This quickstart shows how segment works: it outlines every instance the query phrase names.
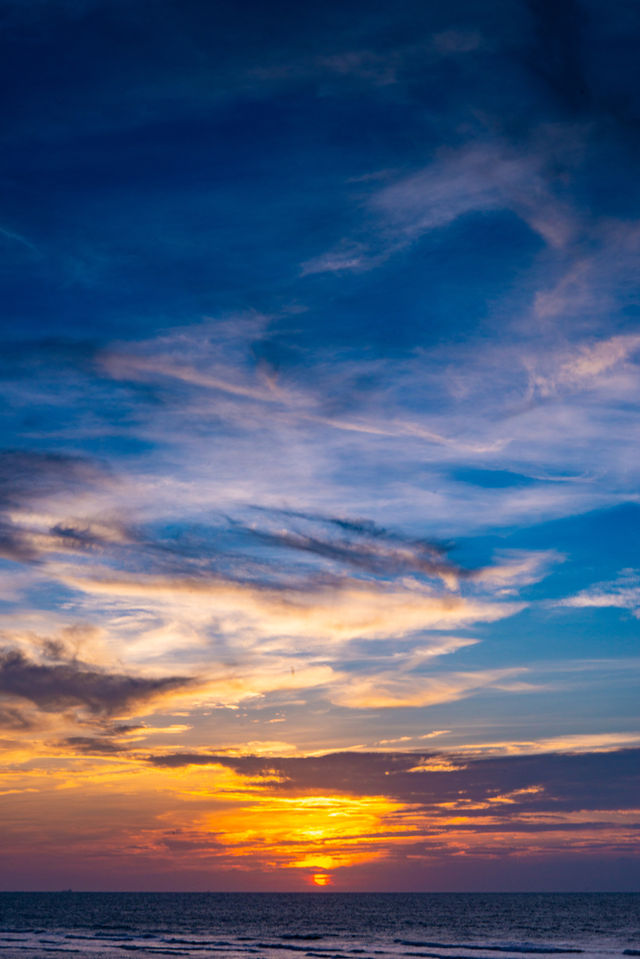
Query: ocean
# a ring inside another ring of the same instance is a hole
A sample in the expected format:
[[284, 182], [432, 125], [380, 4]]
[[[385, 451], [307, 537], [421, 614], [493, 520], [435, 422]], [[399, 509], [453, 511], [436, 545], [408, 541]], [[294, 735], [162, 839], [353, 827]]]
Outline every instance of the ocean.
[[534, 894], [330, 893], [308, 893], [0, 893], [0, 959], [34, 959], [67, 954], [75, 959], [110, 959], [127, 956], [225, 957], [229, 959], [406, 959], [521, 959], [525, 957], [559, 959], [580, 955], [582, 959], [640, 956], [640, 893]]

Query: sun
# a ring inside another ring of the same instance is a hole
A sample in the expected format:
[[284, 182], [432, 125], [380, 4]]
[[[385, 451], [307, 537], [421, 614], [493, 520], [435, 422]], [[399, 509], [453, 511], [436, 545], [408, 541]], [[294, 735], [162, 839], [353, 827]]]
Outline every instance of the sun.
[[313, 885], [320, 886], [326, 886], [331, 884], [332, 880], [331, 874], [323, 873], [315, 873], [310, 877]]

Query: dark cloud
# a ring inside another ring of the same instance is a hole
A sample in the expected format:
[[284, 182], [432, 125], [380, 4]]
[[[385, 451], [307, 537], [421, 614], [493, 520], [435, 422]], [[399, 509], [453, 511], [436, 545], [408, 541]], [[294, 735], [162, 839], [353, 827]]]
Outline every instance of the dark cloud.
[[50, 531], [51, 535], [64, 543], [68, 543], [71, 548], [81, 550], [93, 548], [104, 543], [104, 537], [98, 536], [88, 528], [59, 523], [52, 527]]
[[[65, 541], [65, 529], [56, 527], [35, 539], [32, 532], [10, 519], [9, 513], [39, 499], [62, 492], [76, 492], [106, 482], [110, 475], [108, 469], [102, 464], [86, 457], [57, 453], [15, 449], [0, 450], [0, 556], [18, 562], [36, 562], [46, 548], [42, 540], [49, 543], [51, 549], [74, 548], [69, 535]], [[83, 548], [87, 548], [88, 543], [82, 543]], [[80, 547], [76, 541], [75, 548]]]
[[[439, 543], [405, 536], [367, 521], [334, 518], [283, 510], [255, 509], [266, 517], [264, 528], [244, 524], [227, 516], [221, 525], [191, 525], [178, 528], [136, 526], [110, 518], [100, 517], [97, 523], [68, 520], [59, 522], [42, 532], [35, 546], [29, 533], [13, 527], [7, 530], [6, 551], [12, 558], [35, 561], [47, 552], [101, 553], [127, 574], [153, 574], [194, 577], [203, 581], [209, 578], [255, 589], [274, 590], [303, 589], [310, 592], [338, 586], [354, 573], [390, 579], [410, 574], [443, 580], [450, 586], [461, 580], [471, 580], [477, 573], [447, 559], [447, 547]], [[280, 552], [278, 561], [255, 551], [256, 542]], [[317, 561], [312, 569], [299, 555], [313, 556]], [[283, 518], [291, 520], [290, 529], [283, 529]]]
[[[292, 527], [297, 520], [304, 528], [279, 529], [275, 531], [251, 527], [247, 529], [254, 537], [269, 545], [313, 554], [321, 558], [340, 563], [377, 575], [395, 576], [410, 573], [420, 573], [431, 577], [466, 578], [471, 573], [447, 559], [447, 551], [444, 545], [432, 541], [404, 536], [366, 520], [328, 517], [292, 511], [273, 511], [277, 517], [290, 520]], [[310, 524], [314, 527], [312, 532], [303, 529]]]
[[[31, 531], [11, 522], [0, 518], [0, 556], [20, 563], [35, 563], [47, 553], [84, 553], [108, 549], [114, 552], [115, 546], [112, 537], [104, 531], [98, 533], [89, 526], [76, 526], [60, 523], [42, 531], [35, 538]], [[127, 531], [113, 523], [110, 529], [125, 538]]]
[[24, 531], [10, 522], [0, 518], [0, 557], [16, 562], [22, 563], [35, 561], [39, 555], [39, 551], [33, 547]]
[[0, 450], [0, 509], [20, 505], [29, 500], [57, 493], [64, 490], [77, 490], [87, 486], [104, 482], [108, 474], [106, 467], [96, 461], [84, 457], [57, 453], [15, 449]]
[[88, 737], [76, 736], [63, 739], [61, 745], [71, 749], [76, 753], [80, 753], [88, 755], [110, 755], [117, 754], [125, 750], [122, 746], [107, 739], [102, 739], [98, 737]]
[[[251, 778], [269, 777], [269, 790], [282, 792], [326, 790], [359, 795], [382, 795], [428, 808], [444, 802], [458, 803], [469, 817], [486, 815], [487, 809], [499, 812], [502, 820], [527, 812], [566, 812], [579, 810], [635, 808], [640, 790], [640, 749], [626, 749], [604, 753], [562, 753], [470, 759], [438, 753], [337, 753], [317, 757], [289, 758], [232, 757], [221, 754], [178, 753], [150, 757], [150, 762], [159, 767], [172, 768], [188, 765], [223, 765]], [[448, 764], [451, 768], [415, 770], [423, 764], [434, 766]]]
[[128, 711], [142, 702], [162, 693], [188, 686], [192, 681], [185, 677], [164, 677], [155, 679], [107, 672], [77, 661], [48, 664], [40, 664], [28, 659], [22, 652], [14, 649], [6, 649], [0, 653], [0, 695], [29, 701], [45, 712], [57, 712], [79, 707], [84, 710], [93, 718], [107, 717]]
[[166, 834], [161, 840], [162, 845], [174, 853], [205, 852], [224, 849], [224, 844], [214, 838], [213, 834], [204, 839], [183, 837], [180, 830], [176, 830], [175, 832]]
[[27, 715], [20, 708], [0, 706], [0, 728], [11, 729], [17, 731], [26, 731], [32, 729], [34, 725], [32, 718]]
[[105, 731], [110, 735], [115, 736], [122, 736], [135, 731], [144, 730], [144, 725], [139, 723], [115, 723], [107, 727]]
[[33, 528], [12, 519], [11, 513], [40, 500], [60, 493], [73, 494], [100, 488], [114, 480], [114, 474], [103, 462], [89, 457], [31, 450], [0, 449], [0, 556], [20, 563], [35, 563], [49, 553], [81, 553], [107, 551], [114, 555], [132, 545], [161, 551], [161, 547], [148, 543], [144, 534], [114, 517], [100, 516], [96, 524], [90, 520], [62, 519], [50, 526]]

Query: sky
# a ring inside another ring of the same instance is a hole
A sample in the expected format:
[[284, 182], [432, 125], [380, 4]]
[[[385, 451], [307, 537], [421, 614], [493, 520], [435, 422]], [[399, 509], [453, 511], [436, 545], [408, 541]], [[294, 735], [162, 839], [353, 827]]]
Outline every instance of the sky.
[[245, 0], [1, 0], [0, 281], [2, 306], [0, 488], [0, 884], [3, 889], [172, 890], [640, 890], [639, 558], [640, 216], [640, 12], [634, 0], [395, 0], [391, 2]]

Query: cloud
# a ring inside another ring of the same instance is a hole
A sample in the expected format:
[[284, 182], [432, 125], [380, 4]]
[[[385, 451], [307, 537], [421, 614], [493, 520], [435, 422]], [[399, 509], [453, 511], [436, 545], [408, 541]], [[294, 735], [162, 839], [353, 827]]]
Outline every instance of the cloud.
[[[187, 696], [194, 705], [233, 705], [291, 690], [305, 690], [314, 697], [351, 709], [425, 707], [464, 698], [484, 689], [503, 688], [512, 671], [453, 672], [429, 678], [423, 674], [438, 657], [455, 654], [479, 641], [472, 636], [442, 635], [445, 631], [496, 621], [519, 612], [526, 604], [495, 599], [496, 586], [501, 594], [542, 575], [551, 557], [514, 553], [500, 559], [500, 564], [471, 571], [451, 561], [441, 543], [400, 533], [364, 518], [334, 517], [303, 511], [260, 509], [260, 524], [231, 521], [220, 528], [164, 532], [156, 526], [130, 525], [124, 516], [116, 521], [103, 513], [85, 520], [49, 518], [29, 535], [45, 562], [44, 575], [71, 591], [75, 608], [101, 625], [102, 635], [90, 658], [100, 670], [120, 675], [116, 662], [123, 659], [135, 670], [149, 668], [180, 675], [183, 661], [200, 680]], [[69, 633], [49, 643], [47, 653], [83, 664], [88, 650]], [[348, 651], [347, 646], [366, 640], [380, 641], [380, 653]], [[32, 638], [19, 647], [26, 658], [34, 652]], [[232, 548], [218, 548], [217, 538], [223, 534]], [[406, 641], [401, 652], [388, 645], [395, 639]], [[62, 665], [47, 663], [45, 669], [55, 668], [61, 681]], [[360, 668], [354, 673], [351, 664], [360, 658]], [[112, 661], [100, 658], [109, 649]]]
[[354, 243], [312, 258], [302, 264], [300, 270], [303, 277], [309, 275], [327, 273], [340, 273], [346, 271], [355, 271], [371, 269], [375, 265], [375, 261], [367, 249], [363, 244]]
[[58, 493], [83, 489], [87, 486], [106, 482], [109, 472], [104, 465], [81, 456], [31, 450], [4, 449], [0, 451], [0, 504], [3, 508], [19, 506], [28, 500], [50, 496]]
[[19, 233], [1, 226], [0, 227], [0, 236], [27, 249], [31, 252], [37, 254], [40, 252], [37, 246], [26, 237]]
[[59, 744], [63, 747], [70, 750], [74, 754], [106, 756], [116, 755], [124, 751], [125, 747], [119, 743], [115, 743], [108, 739], [96, 737], [84, 736], [73, 736], [65, 739]]
[[338, 643], [361, 637], [387, 639], [429, 629], [444, 629], [479, 622], [491, 622], [514, 614], [525, 607], [520, 603], [494, 603], [447, 593], [439, 595], [425, 588], [394, 587], [346, 578], [334, 585], [306, 583], [304, 588], [273, 588], [216, 577], [173, 578], [133, 575], [127, 578], [106, 575], [87, 577], [69, 573], [60, 577], [68, 586], [87, 593], [129, 601], [135, 597], [165, 604], [187, 599], [190, 605], [215, 614], [220, 629], [231, 632], [240, 625], [249, 627], [262, 636], [300, 636]]
[[374, 676], [354, 676], [331, 692], [332, 702], [345, 707], [363, 709], [383, 709], [432, 706], [437, 704], [457, 701], [481, 690], [504, 688], [506, 683], [524, 674], [527, 670], [518, 668], [491, 670], [477, 670], [471, 673], [448, 673], [435, 676], [405, 675], [397, 672], [380, 673]]
[[120, 354], [112, 353], [103, 355], [102, 360], [105, 371], [115, 379], [132, 379], [155, 380], [164, 378], [181, 382], [190, 385], [228, 394], [235, 397], [267, 403], [276, 403], [282, 400], [275, 391], [265, 387], [255, 386], [250, 383], [235, 382], [224, 377], [201, 372], [192, 366], [181, 364], [167, 357], [150, 358], [131, 354]]
[[[640, 380], [635, 333], [606, 337], [560, 328], [542, 338], [524, 324], [531, 306], [494, 342], [443, 343], [401, 358], [315, 352], [304, 360], [304, 376], [295, 360], [269, 366], [261, 359], [271, 340], [266, 319], [239, 320], [236, 338], [224, 319], [218, 336], [215, 322], [176, 329], [163, 336], [104, 353], [106, 366], [118, 382], [130, 375], [143, 378], [163, 400], [138, 412], [137, 434], [159, 450], [169, 449], [171, 462], [180, 462], [180, 475], [158, 477], [138, 477], [134, 488], [123, 492], [138, 509], [175, 512], [178, 497], [185, 515], [196, 515], [213, 502], [234, 517], [251, 503], [264, 506], [317, 504], [319, 495], [327, 512], [365, 513], [383, 522], [412, 523], [416, 509], [430, 518], [431, 530], [449, 535], [496, 523], [501, 525], [579, 513], [628, 499], [634, 486], [628, 451], [634, 427], [629, 405]], [[451, 481], [446, 473], [461, 464], [518, 473], [531, 480], [528, 489], [494, 489]], [[346, 442], [360, 464], [357, 492], [345, 476]], [[209, 449], [215, 449], [216, 470], [211, 469]], [[422, 473], [430, 478], [428, 485], [414, 481]], [[379, 493], [381, 477], [385, 488], [384, 508]], [[594, 458], [593, 449], [603, 447], [603, 456]], [[608, 472], [606, 483], [601, 470], [606, 460]]]
[[561, 369], [561, 377], [571, 382], [579, 381], [596, 377], [623, 362], [632, 354], [640, 350], [640, 335], [628, 334], [616, 336], [589, 346], [582, 346], [575, 357], [565, 363]]
[[[117, 547], [134, 545], [136, 535], [133, 530], [127, 529], [116, 520], [96, 519], [82, 519], [67, 516], [56, 522], [52, 515], [39, 514], [23, 509], [13, 514], [15, 522], [3, 523], [0, 519], [0, 554], [6, 558], [21, 563], [33, 563], [38, 562], [53, 554], [85, 554], [117, 551]], [[139, 546], [143, 550], [145, 545], [140, 541]]]
[[399, 235], [412, 237], [446, 225], [463, 215], [472, 211], [492, 209], [505, 203], [509, 195], [522, 190], [526, 177], [535, 174], [531, 162], [501, 152], [496, 144], [474, 146], [458, 151], [449, 151], [422, 170], [383, 188], [374, 195], [371, 201], [372, 207], [397, 229]]
[[[212, 505], [246, 524], [248, 505], [320, 507], [328, 513], [364, 513], [385, 524], [411, 528], [418, 510], [431, 534], [458, 535], [495, 523], [504, 525], [584, 512], [628, 499], [635, 482], [628, 451], [634, 426], [629, 404], [640, 380], [632, 333], [612, 337], [556, 326], [542, 337], [528, 322], [534, 306], [518, 301], [514, 322], [502, 327], [499, 341], [444, 342], [401, 357], [315, 350], [305, 354], [296, 344], [298, 316], [224, 318], [174, 329], [154, 338], [104, 348], [100, 359], [108, 396], [141, 381], [154, 395], [154, 403], [126, 402], [120, 413], [126, 435], [151, 449], [120, 481], [121, 490], [101, 493], [82, 515], [78, 509], [54, 516], [56, 529], [82, 529], [98, 510], [122, 516], [125, 501], [135, 527], [143, 516], [197, 522]], [[516, 472], [530, 480], [528, 489], [495, 489], [454, 481], [455, 470], [461, 465]], [[20, 535], [11, 524], [6, 529], [6, 547], [16, 556], [34, 556], [46, 542], [36, 543], [25, 518]], [[348, 479], [346, 449], [359, 464], [357, 489]], [[82, 546], [78, 537], [58, 537], [58, 547]], [[601, 445], [604, 456], [595, 458], [592, 451]]]
[[71, 709], [78, 709], [88, 718], [106, 718], [135, 711], [141, 704], [190, 685], [192, 681], [186, 677], [171, 677], [151, 678], [109, 672], [74, 661], [55, 663], [38, 663], [28, 658], [18, 649], [4, 649], [0, 654], [0, 694], [9, 700], [28, 701], [44, 712], [60, 712]]
[[[111, 486], [114, 477], [105, 465], [85, 457], [30, 450], [6, 450], [0, 450], [0, 554], [9, 559], [23, 563], [36, 561], [46, 552], [73, 547], [72, 525], [54, 524], [48, 528], [42, 521], [42, 516], [65, 507], [73, 498], [77, 504], [92, 490]], [[76, 545], [83, 538], [82, 548], [87, 548], [100, 539], [87, 528], [77, 532], [75, 538]], [[105, 525], [98, 522], [95, 529], [105, 531]]]
[[26, 711], [15, 706], [4, 706], [0, 703], [0, 728], [8, 729], [23, 732], [31, 730], [36, 725], [31, 715]]
[[565, 557], [553, 550], [539, 551], [513, 550], [515, 551], [503, 551], [496, 556], [492, 565], [471, 572], [471, 577], [474, 582], [509, 591], [538, 581], [544, 577], [551, 565], [564, 561]]
[[[412, 438], [419, 441], [480, 453], [486, 450], [483, 445], [439, 433], [418, 420], [411, 420], [399, 415], [332, 415], [327, 413], [324, 393], [309, 388], [309, 384], [291, 379], [287, 382], [259, 361], [249, 365], [246, 347], [240, 336], [236, 342], [225, 334], [224, 327], [219, 342], [212, 343], [207, 333], [196, 326], [150, 342], [127, 345], [127, 352], [104, 351], [101, 361], [105, 373], [119, 381], [140, 380], [154, 384], [154, 388], [164, 392], [163, 429], [166, 437], [167, 407], [186, 413], [189, 407], [197, 411], [198, 418], [223, 420], [243, 432], [261, 427], [271, 434], [294, 429], [301, 424], [369, 437]], [[186, 404], [184, 392], [175, 395], [175, 385], [212, 396], [204, 405], [195, 398]], [[237, 351], [240, 345], [245, 346], [245, 355]]]
[[[604, 387], [612, 386], [614, 371], [633, 357], [640, 349], [640, 335], [632, 334], [625, 334], [595, 341], [580, 342], [570, 349], [550, 353], [539, 358], [541, 362], [536, 370], [536, 365], [531, 364], [532, 387], [543, 396], [547, 397], [563, 390], [589, 390], [597, 386], [599, 379]], [[609, 383], [603, 378], [609, 373]], [[633, 365], [629, 368], [633, 371]]]
[[[302, 275], [326, 272], [362, 271], [379, 266], [389, 257], [399, 253], [420, 237], [434, 230], [441, 229], [468, 214], [511, 210], [552, 247], [562, 249], [576, 232], [575, 216], [569, 205], [559, 198], [553, 187], [553, 178], [547, 171], [547, 157], [543, 145], [532, 143], [525, 149], [518, 149], [496, 138], [453, 149], [442, 149], [430, 164], [379, 189], [368, 198], [368, 206], [372, 220], [367, 223], [368, 243], [357, 239], [344, 240], [338, 247], [310, 259], [301, 266]], [[477, 35], [452, 32], [440, 34], [443, 52], [463, 52], [464, 44], [470, 51], [482, 42]]]
[[0, 519], [0, 557], [22, 563], [33, 561], [37, 558], [38, 552], [29, 541], [29, 537], [25, 535], [21, 530], [15, 528], [12, 524], [4, 522]]
[[565, 813], [569, 811], [635, 809], [640, 781], [640, 749], [620, 749], [609, 752], [560, 752], [526, 756], [504, 756], [480, 759], [439, 752], [363, 752], [331, 753], [314, 757], [270, 757], [234, 756], [212, 753], [176, 753], [149, 756], [148, 761], [154, 766], [169, 769], [192, 765], [216, 765], [233, 768], [237, 773], [255, 780], [263, 776], [268, 792], [310, 794], [316, 791], [387, 797], [394, 800], [416, 804], [450, 817], [454, 809], [463, 809], [470, 820], [481, 819], [492, 806], [501, 806], [501, 817], [514, 818], [523, 813]]
[[[456, 653], [478, 641], [473, 636], [425, 635], [490, 622], [518, 613], [525, 604], [494, 599], [495, 586], [482, 571], [465, 569], [449, 559], [444, 545], [395, 531], [369, 520], [284, 509], [249, 511], [248, 516], [260, 515], [260, 523], [233, 520], [194, 530], [131, 522], [124, 510], [116, 519], [113, 507], [82, 518], [67, 514], [67, 500], [22, 508], [20, 530], [41, 563], [41, 578], [69, 589], [76, 613], [101, 625], [102, 637], [88, 658], [99, 665], [85, 668], [125, 678], [118, 661], [126, 662], [133, 671], [151, 669], [180, 676], [185, 659], [200, 682], [186, 695], [195, 704], [235, 704], [292, 690], [307, 690], [320, 699], [353, 708], [429, 705], [465, 697], [492, 684], [493, 676], [482, 670], [476, 675], [457, 673], [431, 681], [421, 675], [435, 658]], [[61, 682], [67, 662], [86, 664], [87, 647], [73, 645], [71, 634], [50, 641], [47, 655], [60, 655], [66, 662], [41, 665]], [[408, 639], [401, 663], [394, 652], [364, 656], [358, 675], [351, 673], [350, 661], [360, 654], [345, 647], [363, 640], [388, 642]], [[500, 589], [532, 577], [536, 562], [533, 553], [525, 559], [511, 556], [501, 566], [520, 562], [518, 572], [499, 572]], [[17, 646], [24, 658], [45, 650], [29, 639]], [[121, 498], [124, 486], [119, 479], [108, 493]], [[54, 699], [51, 712], [65, 708]], [[108, 649], [112, 660], [101, 658]]]
[[595, 585], [576, 594], [558, 601], [554, 605], [562, 607], [585, 608], [605, 608], [610, 607], [630, 610], [636, 618], [640, 618], [640, 572], [634, 569], [627, 569], [622, 571], [616, 580]]
[[[262, 529], [255, 524], [248, 528], [256, 538], [268, 544], [313, 555], [387, 577], [396, 577], [404, 573], [420, 573], [440, 580], [453, 590], [460, 580], [475, 574], [446, 559], [446, 551], [440, 544], [408, 537], [363, 520], [333, 518], [287, 511], [270, 511], [271, 530]], [[283, 528], [283, 522], [298, 523], [298, 528]]]
[[461, 747], [459, 751], [461, 755], [520, 755], [570, 751], [572, 753], [585, 753], [617, 751], [626, 747], [640, 746], [640, 732], [614, 732], [612, 733], [587, 733], [567, 734], [530, 740], [511, 740], [469, 744]]

